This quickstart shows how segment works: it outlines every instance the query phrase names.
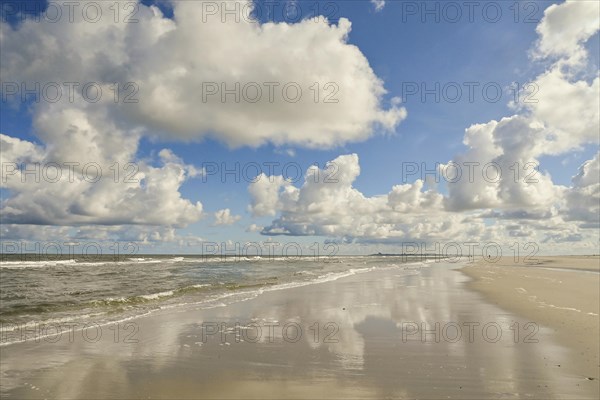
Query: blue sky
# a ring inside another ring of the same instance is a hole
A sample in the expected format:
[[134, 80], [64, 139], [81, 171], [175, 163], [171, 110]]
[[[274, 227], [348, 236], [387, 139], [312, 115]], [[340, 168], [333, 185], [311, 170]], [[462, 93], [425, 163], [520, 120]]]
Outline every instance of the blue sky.
[[[437, 83], [442, 86], [455, 82], [463, 89], [460, 99], [454, 103], [443, 99], [437, 103], [431, 94], [422, 101], [419, 94], [406, 97], [402, 104], [408, 115], [390, 132], [378, 127], [364, 140], [343, 142], [327, 147], [310, 148], [294, 143], [232, 146], [215, 138], [220, 134], [188, 140], [163, 135], [158, 139], [150, 129], [139, 141], [135, 157], [157, 163], [159, 151], [167, 147], [186, 164], [201, 168], [208, 163], [240, 164], [274, 162], [282, 164], [296, 163], [304, 169], [315, 163], [321, 166], [341, 155], [356, 153], [360, 160], [360, 174], [351, 185], [365, 196], [387, 195], [394, 185], [413, 183], [415, 179], [402, 180], [402, 162], [418, 162], [433, 168], [436, 163], [445, 163], [467, 150], [463, 143], [466, 128], [476, 123], [483, 124], [519, 113], [508, 105], [514, 93], [509, 88], [516, 82], [521, 85], [534, 81], [537, 76], [550, 68], [547, 60], [535, 60], [531, 55], [538, 39], [536, 31], [547, 7], [553, 3], [545, 1], [495, 2], [502, 9], [502, 17], [494, 23], [479, 9], [475, 10], [473, 23], [464, 14], [456, 24], [445, 20], [443, 14], [438, 24], [430, 14], [423, 23], [419, 15], [407, 14], [407, 2], [386, 1], [383, 9], [376, 11], [374, 4], [368, 1], [320, 2], [321, 10], [333, 11], [331, 24], [344, 17], [351, 21], [352, 27], [347, 43], [357, 47], [367, 60], [375, 75], [382, 80], [387, 93], [380, 99], [386, 108], [394, 97], [403, 97], [407, 88], [415, 84], [433, 88]], [[245, 232], [251, 223], [266, 227], [273, 220], [272, 216], [253, 216], [247, 209], [253, 200], [248, 191], [248, 181], [236, 182], [230, 176], [225, 183], [216, 176], [196, 176], [185, 181], [180, 188], [181, 197], [203, 204], [204, 218], [178, 229], [179, 233], [217, 241], [226, 240], [242, 241], [264, 239], [264, 234]], [[598, 153], [598, 143], [582, 140], [578, 145], [582, 150], [569, 150], [556, 155], [546, 152], [538, 155], [541, 171], [547, 172], [555, 185], [569, 186], [580, 165]], [[11, 137], [44, 145], [32, 125], [31, 104], [20, 104], [16, 110], [13, 103], [3, 101], [0, 117], [0, 132]], [[584, 43], [589, 55], [587, 69], [598, 72], [598, 36], [597, 32]], [[229, 226], [214, 226], [213, 212], [225, 208], [230, 209], [232, 214], [242, 216], [240, 220]], [[481, 87], [490, 83], [501, 86], [504, 90], [497, 102], [485, 101]], [[274, 18], [261, 17], [261, 22], [272, 21], [283, 24], [282, 10], [285, 2], [276, 5]], [[316, 2], [311, 0], [294, 2], [306, 15], [314, 11]], [[465, 82], [477, 82], [473, 102], [469, 102]], [[444, 7], [442, 2], [409, 2], [411, 6]], [[341, 101], [355, 95], [349, 86], [338, 93]], [[158, 4], [167, 17], [172, 17], [172, 8], [167, 2]], [[325, 237], [318, 235], [297, 240], [322, 241]], [[448, 194], [447, 189], [442, 185], [436, 188], [443, 196]], [[2, 187], [4, 198], [11, 197], [10, 189]], [[259, 1], [258, 8], [264, 10], [267, 5]], [[521, 12], [515, 22], [515, 6]], [[593, 74], [586, 77], [588, 83], [594, 79]], [[462, 2], [458, 2], [462, 11], [467, 10]], [[13, 29], [20, 29], [13, 20]], [[155, 4], [144, 0], [145, 5]]]

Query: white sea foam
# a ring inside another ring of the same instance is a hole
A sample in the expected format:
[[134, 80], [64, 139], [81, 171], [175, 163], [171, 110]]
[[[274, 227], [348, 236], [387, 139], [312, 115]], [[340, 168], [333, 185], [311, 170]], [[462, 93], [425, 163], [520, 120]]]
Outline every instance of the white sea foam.
[[167, 297], [172, 296], [174, 295], [174, 291], [170, 290], [169, 291], [165, 291], [151, 294], [147, 295], [142, 295], [138, 297], [148, 300], [154, 300], [158, 299], [162, 297]]
[[12, 269], [31, 268], [40, 268], [56, 266], [71, 265], [76, 264], [75, 260], [69, 259], [71, 260], [55, 260], [33, 261], [4, 261], [0, 262], [0, 268]]

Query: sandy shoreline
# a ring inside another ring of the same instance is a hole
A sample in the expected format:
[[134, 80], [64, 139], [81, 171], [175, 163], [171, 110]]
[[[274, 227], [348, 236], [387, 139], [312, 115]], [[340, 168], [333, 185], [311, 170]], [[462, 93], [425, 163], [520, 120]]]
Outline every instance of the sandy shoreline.
[[536, 256], [536, 263], [515, 263], [511, 257], [506, 257], [495, 263], [479, 260], [461, 270], [475, 280], [467, 286], [478, 291], [495, 304], [525, 317], [532, 318], [553, 330], [559, 340], [573, 351], [573, 368], [582, 375], [594, 378], [597, 383], [600, 376], [599, 344], [600, 330], [599, 319], [600, 305], [600, 258], [596, 256], [568, 256], [542, 257]]
[[[470, 279], [459, 270], [460, 266], [440, 262], [421, 267], [400, 267], [363, 273], [333, 281], [265, 293], [251, 300], [209, 309], [187, 308], [168, 310], [130, 321], [131, 326], [105, 327], [97, 341], [93, 329], [83, 341], [81, 335], [63, 336], [55, 344], [44, 340], [0, 347], [2, 362], [1, 381], [2, 398], [228, 398], [327, 398], [331, 399], [432, 398], [482, 399], [491, 398], [578, 399], [599, 397], [598, 381], [587, 380], [576, 368], [572, 351], [535, 317], [520, 316], [495, 305], [477, 292], [467, 289]], [[540, 327], [533, 336], [527, 337], [530, 324]]]

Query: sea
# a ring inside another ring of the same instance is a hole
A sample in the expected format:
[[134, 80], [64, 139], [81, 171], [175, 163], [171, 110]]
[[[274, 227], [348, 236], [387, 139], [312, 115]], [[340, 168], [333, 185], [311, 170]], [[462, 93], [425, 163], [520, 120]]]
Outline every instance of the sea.
[[108, 324], [124, 321], [161, 310], [189, 305], [205, 308], [217, 307], [254, 298], [264, 292], [320, 283], [379, 269], [392, 268], [417, 270], [436, 260], [427, 256], [385, 255], [318, 257], [269, 257], [152, 255], [133, 257], [94, 256], [76, 257], [25, 255], [3, 255], [0, 259], [0, 347], [40, 337], [23, 333], [43, 326], [78, 327]]

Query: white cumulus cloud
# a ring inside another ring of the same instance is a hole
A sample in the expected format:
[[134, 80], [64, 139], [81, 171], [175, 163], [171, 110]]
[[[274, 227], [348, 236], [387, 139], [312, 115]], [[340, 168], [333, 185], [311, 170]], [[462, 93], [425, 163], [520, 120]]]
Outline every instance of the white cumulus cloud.
[[238, 215], [232, 215], [230, 209], [222, 209], [217, 211], [214, 215], [215, 219], [214, 225], [231, 225], [240, 220], [242, 217]]

